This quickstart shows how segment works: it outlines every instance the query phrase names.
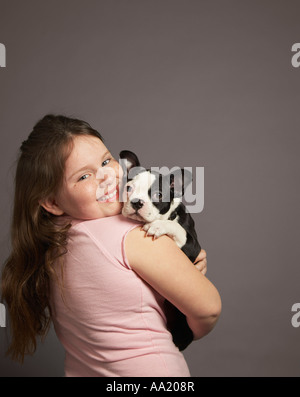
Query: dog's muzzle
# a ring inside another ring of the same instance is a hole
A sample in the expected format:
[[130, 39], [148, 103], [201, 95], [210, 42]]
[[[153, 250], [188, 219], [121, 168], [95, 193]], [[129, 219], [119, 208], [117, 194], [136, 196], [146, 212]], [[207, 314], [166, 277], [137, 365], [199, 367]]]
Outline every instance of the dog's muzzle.
[[142, 208], [145, 202], [143, 200], [136, 198], [137, 199], [132, 199], [130, 202], [133, 209], [137, 211]]

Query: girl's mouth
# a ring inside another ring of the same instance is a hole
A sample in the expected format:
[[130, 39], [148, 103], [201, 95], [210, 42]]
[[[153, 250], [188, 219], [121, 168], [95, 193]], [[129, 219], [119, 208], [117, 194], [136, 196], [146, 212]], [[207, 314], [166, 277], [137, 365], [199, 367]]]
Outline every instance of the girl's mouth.
[[116, 187], [114, 190], [112, 190], [105, 195], [101, 196], [102, 197], [97, 198], [97, 202], [98, 201], [102, 203], [109, 202], [114, 202], [116, 201], [118, 196], [118, 191]]

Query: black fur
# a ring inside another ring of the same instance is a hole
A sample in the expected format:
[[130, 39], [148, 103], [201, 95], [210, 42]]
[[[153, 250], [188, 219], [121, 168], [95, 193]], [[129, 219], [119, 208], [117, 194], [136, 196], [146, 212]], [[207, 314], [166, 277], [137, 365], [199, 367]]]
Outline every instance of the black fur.
[[[158, 209], [160, 214], [164, 214], [168, 212], [173, 199], [176, 197], [181, 197], [184, 193], [184, 189], [191, 181], [191, 174], [188, 173], [183, 175], [183, 169], [166, 176], [156, 173], [156, 181], [154, 186], [152, 185], [148, 192], [148, 194], [154, 206]], [[186, 316], [173, 305], [169, 301], [165, 300], [165, 310], [167, 321], [167, 326], [172, 335], [174, 344], [178, 347], [180, 351], [184, 350], [193, 340], [193, 334], [186, 321]], [[195, 229], [194, 222], [183, 203], [180, 203], [174, 211], [170, 215], [168, 219], [179, 223], [185, 229], [187, 238], [185, 244], [181, 249], [189, 258], [193, 263], [199, 254], [201, 249]], [[135, 177], [139, 173], [146, 170], [140, 166], [140, 162], [134, 153], [126, 150], [120, 153], [120, 160], [129, 160], [133, 168], [131, 172], [130, 178], [125, 177], [124, 184]], [[168, 192], [168, 201], [166, 201], [165, 192], [162, 186], [168, 182], [170, 189]], [[151, 195], [161, 195], [161, 197], [153, 201]], [[175, 179], [183, 182], [178, 184], [173, 183]]]

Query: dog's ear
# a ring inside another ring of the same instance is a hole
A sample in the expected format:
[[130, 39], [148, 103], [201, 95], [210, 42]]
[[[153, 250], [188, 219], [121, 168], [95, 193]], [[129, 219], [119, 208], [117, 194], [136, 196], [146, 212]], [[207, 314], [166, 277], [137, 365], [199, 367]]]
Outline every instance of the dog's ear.
[[140, 165], [139, 159], [138, 158], [135, 153], [132, 152], [128, 150], [124, 150], [120, 152], [119, 156], [122, 161], [122, 165], [123, 163], [126, 170], [127, 168], [127, 173], [131, 168], [135, 167], [139, 167]]
[[169, 176], [170, 178], [170, 189], [173, 191], [174, 197], [181, 197], [184, 195], [185, 189], [192, 181], [192, 173], [188, 170], [179, 168], [174, 171], [171, 172]]
[[138, 158], [135, 153], [132, 152], [127, 150], [122, 150], [119, 155], [120, 159], [120, 164], [123, 170], [123, 174], [126, 181], [129, 180], [133, 179], [135, 176], [141, 172], [145, 171], [145, 169], [144, 168], [140, 166], [140, 163]]

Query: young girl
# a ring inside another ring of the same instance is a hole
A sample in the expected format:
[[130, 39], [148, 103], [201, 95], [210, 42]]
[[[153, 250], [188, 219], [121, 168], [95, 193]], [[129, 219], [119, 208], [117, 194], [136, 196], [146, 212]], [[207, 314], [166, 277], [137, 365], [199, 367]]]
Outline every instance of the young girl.
[[[139, 223], [125, 218], [120, 214], [122, 205], [118, 198], [121, 173], [119, 165], [105, 146], [99, 133], [84, 121], [59, 116], [47, 115], [37, 123], [27, 140], [22, 143], [16, 174], [14, 207], [12, 227], [12, 252], [5, 265], [2, 276], [2, 295], [10, 314], [12, 340], [8, 353], [15, 359], [23, 361], [24, 355], [35, 351], [37, 338], [45, 336], [52, 319], [57, 335], [66, 351], [65, 364], [65, 376], [189, 376], [189, 370], [182, 354], [173, 343], [171, 335], [167, 329], [163, 305], [164, 299], [168, 299], [185, 314], [195, 339], [201, 338], [214, 327], [221, 310], [221, 302], [217, 290], [204, 275], [206, 268], [206, 253], [202, 251], [197, 259], [201, 262], [195, 267], [169, 236], [163, 236], [155, 240], [146, 236]], [[115, 171], [115, 177], [111, 179], [105, 171], [106, 166]]]

